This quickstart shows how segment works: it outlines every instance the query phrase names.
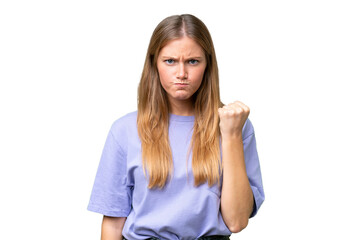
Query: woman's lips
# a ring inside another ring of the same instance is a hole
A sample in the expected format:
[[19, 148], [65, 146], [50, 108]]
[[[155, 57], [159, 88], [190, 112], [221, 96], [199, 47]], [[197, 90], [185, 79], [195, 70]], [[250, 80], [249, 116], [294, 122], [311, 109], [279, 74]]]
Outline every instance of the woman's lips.
[[180, 86], [190, 85], [189, 84], [189, 83], [180, 82], [176, 82], [173, 84]]

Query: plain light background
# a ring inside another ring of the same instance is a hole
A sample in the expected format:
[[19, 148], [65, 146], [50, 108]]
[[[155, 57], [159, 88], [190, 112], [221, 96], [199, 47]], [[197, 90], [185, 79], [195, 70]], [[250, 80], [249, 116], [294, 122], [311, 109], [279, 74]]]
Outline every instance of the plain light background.
[[211, 32], [215, 46], [220, 72], [221, 97], [225, 104], [239, 99], [252, 108], [250, 118], [254, 124], [262, 170], [266, 199], [257, 216], [250, 220], [248, 227], [240, 233], [232, 235], [231, 239], [359, 239], [359, 166], [360, 156], [359, 152], [360, 118], [359, 113], [360, 47], [360, 10], [358, 1], [322, 1], [318, 0], [286, 1], [95, 1], [66, 0], [60, 1], [8, 1], [0, 1], [0, 196], [1, 239], [99, 239], [102, 216], [86, 210], [101, 153], [107, 133], [113, 121], [125, 114], [136, 109], [137, 89], [149, 40], [153, 30], [162, 19], [173, 14], [190, 13], [202, 19]]

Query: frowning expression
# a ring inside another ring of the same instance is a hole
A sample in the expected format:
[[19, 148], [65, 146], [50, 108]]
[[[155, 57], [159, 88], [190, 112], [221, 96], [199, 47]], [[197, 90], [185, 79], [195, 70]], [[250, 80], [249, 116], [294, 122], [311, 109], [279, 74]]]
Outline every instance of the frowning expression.
[[157, 66], [161, 84], [164, 89], [167, 93], [168, 98], [171, 103], [175, 101], [191, 101], [191, 97], [199, 88], [201, 84], [206, 66], [206, 60], [204, 52], [200, 45], [190, 38], [185, 36], [181, 38], [169, 41], [160, 51], [157, 61]]

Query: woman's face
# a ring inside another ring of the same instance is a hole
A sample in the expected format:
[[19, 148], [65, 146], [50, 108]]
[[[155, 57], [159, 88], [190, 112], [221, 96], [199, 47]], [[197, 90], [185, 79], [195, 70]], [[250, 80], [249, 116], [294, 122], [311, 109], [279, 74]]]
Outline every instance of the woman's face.
[[206, 60], [205, 55], [202, 49], [195, 41], [188, 37], [182, 37], [182, 38], [173, 40], [168, 43], [160, 50], [158, 59], [157, 60], [157, 66], [161, 84], [164, 89], [167, 93], [170, 104], [183, 101], [187, 103], [191, 100], [192, 95], [197, 91], [201, 84], [206, 66]]

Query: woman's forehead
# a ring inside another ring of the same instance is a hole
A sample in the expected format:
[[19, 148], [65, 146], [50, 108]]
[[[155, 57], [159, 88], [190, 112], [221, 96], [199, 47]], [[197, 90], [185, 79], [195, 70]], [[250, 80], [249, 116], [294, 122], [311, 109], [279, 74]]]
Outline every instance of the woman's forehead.
[[183, 38], [179, 38], [171, 40], [164, 45], [161, 49], [159, 55], [166, 55], [173, 56], [179, 55], [186, 56], [199, 55], [199, 58], [200, 57], [204, 56], [204, 52], [202, 48], [196, 41], [191, 38], [187, 37], [181, 37]]

